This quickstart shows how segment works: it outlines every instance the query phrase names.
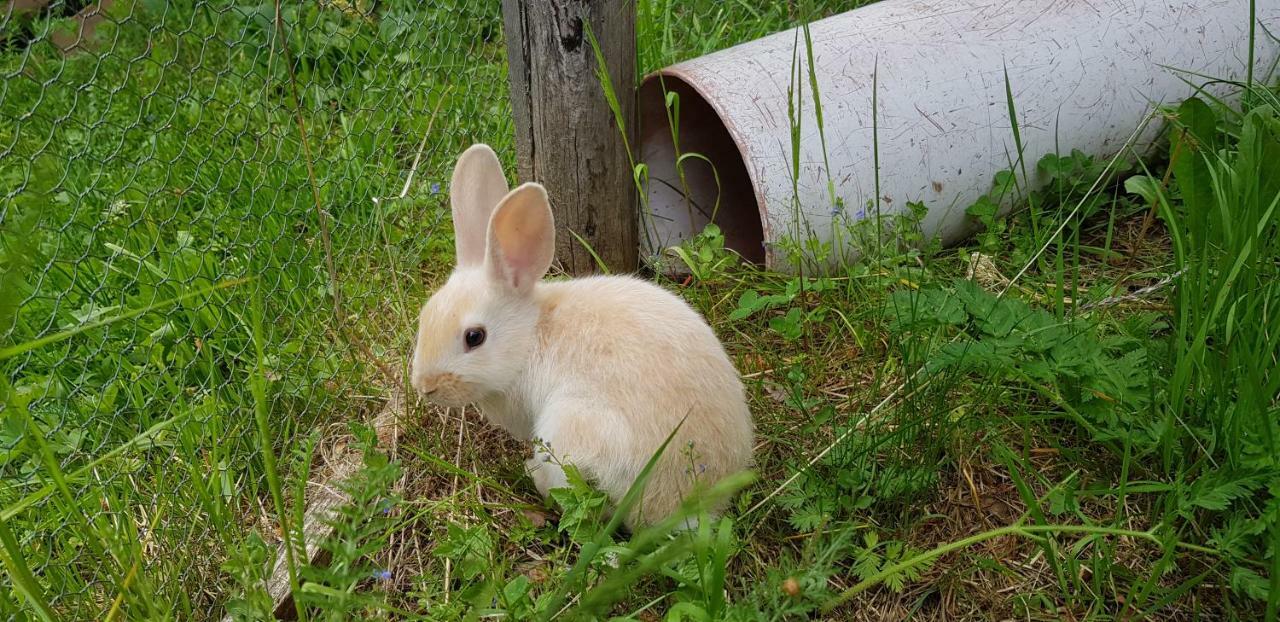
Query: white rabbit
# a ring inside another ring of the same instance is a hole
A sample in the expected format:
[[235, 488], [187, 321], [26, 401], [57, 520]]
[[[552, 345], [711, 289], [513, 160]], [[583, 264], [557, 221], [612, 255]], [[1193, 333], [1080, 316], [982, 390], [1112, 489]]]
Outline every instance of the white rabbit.
[[539, 441], [527, 467], [540, 493], [568, 485], [559, 464], [572, 463], [617, 504], [666, 437], [688, 416], [652, 473], [640, 503], [625, 521], [631, 527], [655, 522], [670, 515], [697, 483], [709, 484], [750, 466], [753, 438], [752, 422], [740, 378], [716, 336], [701, 316], [677, 296], [649, 282], [619, 275], [541, 282], [553, 260], [555, 231], [547, 194], [542, 186], [529, 182], [509, 192], [498, 158], [488, 146], [475, 144], [457, 161], [450, 188], [458, 264], [449, 279], [422, 307], [412, 365], [412, 385], [429, 400], [452, 408], [474, 403], [488, 419], [520, 439]]

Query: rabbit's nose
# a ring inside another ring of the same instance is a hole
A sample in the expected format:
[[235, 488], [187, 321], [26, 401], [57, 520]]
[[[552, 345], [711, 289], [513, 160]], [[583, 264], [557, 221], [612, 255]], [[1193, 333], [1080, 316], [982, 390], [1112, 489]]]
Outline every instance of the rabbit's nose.
[[413, 384], [420, 394], [424, 396], [430, 396], [438, 390], [439, 386], [438, 376], [429, 376], [424, 374], [415, 376]]

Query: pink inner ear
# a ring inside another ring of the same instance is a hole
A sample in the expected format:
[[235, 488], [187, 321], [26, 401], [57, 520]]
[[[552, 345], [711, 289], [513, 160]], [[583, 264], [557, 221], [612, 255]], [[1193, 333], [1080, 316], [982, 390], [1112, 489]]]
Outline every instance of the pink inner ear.
[[496, 276], [504, 280], [514, 288], [521, 289], [540, 279], [549, 267], [554, 250], [554, 235], [553, 224], [545, 192], [541, 187], [533, 184], [527, 184], [510, 193], [495, 212], [490, 225], [490, 256]]
[[506, 274], [513, 287], [519, 289], [529, 274], [534, 269], [535, 253], [535, 246], [539, 237], [537, 227], [525, 222], [533, 210], [525, 206], [512, 205], [502, 220], [500, 236], [503, 242], [500, 249]]
[[499, 250], [503, 276], [513, 287], [518, 289], [523, 281], [522, 276], [527, 270], [530, 260], [529, 255], [520, 253], [518, 248], [501, 247]]

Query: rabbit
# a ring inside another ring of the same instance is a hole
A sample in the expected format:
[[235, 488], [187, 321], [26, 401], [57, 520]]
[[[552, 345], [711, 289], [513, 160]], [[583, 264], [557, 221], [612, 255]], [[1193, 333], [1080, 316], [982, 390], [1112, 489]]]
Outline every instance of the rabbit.
[[708, 323], [682, 299], [653, 283], [627, 276], [598, 276], [542, 282], [552, 263], [555, 245], [553, 216], [545, 188], [528, 182], [510, 191], [494, 150], [478, 143], [464, 152], [455, 165], [450, 190], [457, 265], [447, 281], [422, 307], [411, 369], [411, 385], [429, 401], [449, 408], [475, 404], [487, 419], [521, 440], [534, 441], [534, 455], [525, 466], [541, 496], [568, 484], [561, 464], [572, 463], [616, 505], [666, 438], [685, 420], [652, 472], [638, 504], [621, 520], [628, 529], [651, 524], [671, 515], [698, 483], [708, 485], [751, 466], [754, 430], [740, 377]]

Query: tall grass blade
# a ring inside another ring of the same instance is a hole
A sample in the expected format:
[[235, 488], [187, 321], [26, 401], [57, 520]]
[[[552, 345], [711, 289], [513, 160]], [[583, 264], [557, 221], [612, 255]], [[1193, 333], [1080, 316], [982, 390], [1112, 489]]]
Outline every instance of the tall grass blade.
[[[172, 428], [178, 423], [189, 418], [189, 413], [183, 413], [151, 426], [145, 431], [133, 437], [129, 441], [98, 457], [72, 472], [66, 477], [67, 481], [75, 482], [88, 479], [98, 467], [151, 440], [161, 433]], [[0, 511], [0, 521], [8, 521], [53, 493], [56, 488], [52, 483], [46, 485]]]
[[[651, 236], [653, 229], [652, 214], [648, 206], [646, 189], [641, 183], [641, 177], [638, 173], [640, 164], [636, 160], [629, 138], [628, 120], [623, 117], [620, 103], [599, 44], [589, 24], [584, 23], [583, 27], [585, 36], [591, 48], [596, 64], [596, 76], [612, 114], [631, 168], [641, 209], [641, 215], [650, 220], [644, 228], [648, 248], [657, 248]], [[627, 78], [634, 81], [634, 75]]]
[[671, 442], [687, 419], [687, 414], [673, 429], [643, 467], [635, 480], [619, 502], [606, 526], [599, 531], [593, 539], [582, 546], [577, 560], [571, 568], [563, 583], [550, 599], [550, 605], [545, 609], [548, 613], [544, 620], [549, 619], [551, 614], [559, 611], [569, 592], [580, 589], [586, 578], [586, 572], [590, 563], [618, 529], [622, 522], [639, 502], [653, 470]]
[[25, 598], [26, 602], [36, 613], [38, 617], [46, 622], [53, 622], [59, 619], [44, 597], [43, 591], [29, 568], [7, 521], [0, 519], [0, 550], [3, 564], [8, 572], [14, 588]]
[[4, 360], [35, 349], [60, 342], [75, 336], [100, 327], [131, 319], [147, 313], [173, 305], [186, 300], [220, 290], [238, 286], [252, 280], [251, 276], [221, 282], [143, 307], [131, 310], [115, 315], [92, 321], [77, 327], [51, 334], [19, 344], [0, 349], [0, 361]]
[[[291, 592], [295, 595], [301, 593], [295, 547], [301, 546], [300, 550], [305, 551], [305, 543], [301, 525], [296, 525], [297, 533], [294, 532], [288, 506], [284, 499], [282, 482], [276, 462], [275, 449], [269, 422], [269, 405], [266, 394], [267, 380], [265, 367], [266, 359], [264, 348], [265, 339], [262, 324], [264, 313], [261, 296], [255, 292], [252, 310], [252, 339], [256, 356], [256, 364], [254, 373], [250, 380], [250, 390], [252, 395], [260, 449], [266, 478], [283, 538], [283, 547]], [[299, 620], [306, 621], [307, 615], [300, 599], [294, 598], [295, 609]]]

